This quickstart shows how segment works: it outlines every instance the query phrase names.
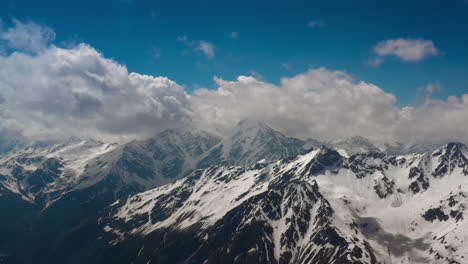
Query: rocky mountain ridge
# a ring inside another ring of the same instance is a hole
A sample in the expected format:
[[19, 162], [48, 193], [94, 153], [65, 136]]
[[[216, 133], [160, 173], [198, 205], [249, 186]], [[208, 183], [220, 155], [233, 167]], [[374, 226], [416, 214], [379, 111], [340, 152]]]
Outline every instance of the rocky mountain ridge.
[[[416, 263], [462, 263], [468, 256], [466, 250], [468, 225], [463, 216], [468, 200], [465, 190], [468, 186], [466, 146], [459, 143], [450, 143], [431, 153], [393, 156], [372, 152], [343, 157], [336, 151], [323, 147], [300, 156], [268, 164], [260, 163], [250, 167], [214, 167], [204, 170], [199, 170], [182, 180], [115, 202], [100, 219], [101, 239], [113, 248], [132, 247], [139, 252], [126, 252], [127, 259], [138, 262], [173, 263]], [[177, 241], [183, 237], [189, 244], [198, 245], [185, 250]], [[171, 255], [171, 251], [178, 251], [179, 255]]]

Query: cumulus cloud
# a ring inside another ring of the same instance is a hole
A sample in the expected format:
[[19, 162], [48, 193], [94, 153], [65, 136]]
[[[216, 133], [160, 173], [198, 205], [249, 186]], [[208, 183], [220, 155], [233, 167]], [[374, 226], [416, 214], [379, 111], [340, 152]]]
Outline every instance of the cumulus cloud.
[[412, 141], [435, 142], [457, 141], [468, 142], [468, 130], [466, 126], [468, 119], [468, 93], [460, 97], [451, 96], [446, 100], [439, 100], [427, 99], [423, 105], [415, 108], [411, 107], [406, 107], [401, 110], [404, 114], [398, 125], [398, 128], [395, 132], [394, 137], [398, 139], [404, 139]]
[[397, 39], [391, 39], [382, 41], [373, 47], [373, 51], [376, 56], [371, 62], [375, 65], [379, 65], [384, 61], [384, 57], [389, 56], [394, 56], [403, 61], [408, 62], [416, 62], [420, 61], [429, 56], [434, 56], [439, 54], [439, 51], [431, 40], [417, 39], [408, 39], [401, 38]]
[[250, 118], [262, 120], [288, 134], [304, 138], [309, 137], [332, 138], [364, 133], [365, 135], [375, 137], [387, 134], [388, 123], [395, 120], [399, 114], [398, 109], [394, 106], [395, 100], [394, 96], [385, 92], [376, 86], [365, 82], [356, 82], [346, 73], [339, 71], [331, 71], [324, 68], [317, 68], [291, 78], [282, 78], [280, 86], [260, 81], [253, 77], [241, 76], [235, 81], [226, 81], [218, 78], [214, 79], [219, 88], [215, 90], [199, 89], [191, 99], [192, 103], [192, 108], [204, 126], [227, 127], [241, 119]]
[[[61, 48], [50, 44], [37, 53], [31, 53], [25, 50], [0, 56], [0, 130], [18, 131], [25, 136], [38, 139], [68, 137], [74, 135], [80, 137], [97, 137], [102, 139], [120, 137], [131, 138], [148, 136], [168, 127], [194, 125], [210, 130], [228, 129], [240, 120], [248, 118], [263, 121], [289, 135], [304, 138], [334, 139], [357, 134], [372, 139], [394, 141], [421, 141], [440, 142], [450, 140], [468, 141], [468, 95], [439, 100], [426, 96], [422, 104], [414, 107], [397, 107], [395, 96], [368, 82], [356, 80], [349, 73], [322, 68], [314, 68], [293, 77], [282, 78], [279, 85], [266, 82], [255, 76], [241, 76], [232, 81], [214, 78], [217, 88], [213, 90], [198, 88], [190, 96], [185, 92], [185, 88], [168, 78], [129, 73], [125, 66], [105, 57], [91, 46], [83, 44], [68, 48]], [[432, 83], [419, 90], [429, 95], [442, 90], [439, 83]], [[186, 37], [179, 41], [188, 41]]]
[[[227, 81], [215, 77], [215, 81], [218, 86], [216, 90], [199, 89], [191, 99], [191, 107], [202, 126], [206, 128], [228, 128], [240, 120], [248, 118], [263, 121], [289, 135], [302, 138], [335, 139], [354, 135], [358, 135], [385, 142], [443, 143], [449, 141], [457, 141], [468, 142], [468, 94], [458, 97], [452, 96], [445, 100], [434, 100], [427, 95], [420, 106], [397, 108], [395, 96], [370, 83], [354, 80], [348, 73], [322, 68], [316, 68], [290, 78], [283, 78], [280, 86], [261, 81], [251, 76], [240, 76], [236, 81]], [[423, 87], [425, 93], [435, 93], [442, 89], [437, 82]]]
[[30, 22], [22, 22], [16, 19], [12, 19], [13, 26], [3, 31], [0, 26], [0, 43], [3, 42], [7, 49], [18, 50], [27, 52], [32, 53], [37, 53], [42, 51], [46, 49], [49, 43], [55, 40], [56, 33], [51, 28], [38, 25], [34, 23]]
[[183, 87], [164, 77], [155, 77], [128, 72], [125, 66], [103, 57], [103, 55], [88, 45], [81, 44], [74, 48], [66, 49], [51, 46], [36, 56], [18, 52], [4, 57], [0, 56], [0, 94], [3, 99], [0, 108], [0, 122], [4, 126], [18, 130], [27, 136], [43, 138], [51, 136], [96, 136], [143, 135], [170, 126], [174, 122], [180, 122], [190, 119], [192, 114], [190, 110], [188, 98]]

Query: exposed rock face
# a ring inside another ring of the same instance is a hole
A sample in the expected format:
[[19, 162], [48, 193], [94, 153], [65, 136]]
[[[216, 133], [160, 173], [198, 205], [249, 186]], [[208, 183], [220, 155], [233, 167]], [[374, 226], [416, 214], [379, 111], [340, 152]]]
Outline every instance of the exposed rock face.
[[112, 192], [109, 196], [114, 200], [123, 196], [139, 192], [172, 182], [183, 177], [200, 168], [207, 168], [214, 165], [234, 165], [251, 166], [262, 160], [266, 163], [289, 157], [293, 157], [305, 152], [304, 141], [287, 137], [262, 123], [242, 120], [236, 127], [231, 134], [223, 138], [195, 128], [183, 129], [169, 129], [150, 139], [131, 142], [120, 146], [116, 144], [108, 144], [92, 140], [84, 141], [77, 139], [71, 139], [64, 143], [48, 146], [31, 146], [9, 154], [0, 159], [0, 174], [3, 180], [0, 185], [20, 195], [28, 201], [37, 203], [41, 206], [48, 206], [64, 196], [88, 189], [94, 189], [99, 193], [108, 192], [112, 188]]
[[[18, 240], [18, 252], [16, 256], [22, 257], [31, 254], [30, 258], [19, 262], [37, 262], [35, 254], [44, 255], [46, 259], [51, 257], [45, 245], [52, 245], [57, 239], [61, 239], [86, 222], [97, 217], [102, 209], [117, 199], [173, 182], [188, 175], [199, 168], [207, 168], [214, 165], [224, 165], [263, 166], [269, 162], [288, 157], [293, 157], [305, 152], [304, 141], [287, 137], [263, 124], [256, 122], [241, 122], [230, 134], [222, 137], [195, 128], [173, 129], [167, 130], [150, 139], [134, 141], [121, 145], [105, 143], [93, 140], [82, 140], [74, 138], [59, 144], [32, 145], [0, 156], [0, 204], [6, 209], [19, 202], [18, 208], [26, 208], [24, 214], [28, 218], [25, 223], [9, 217], [2, 219], [0, 225], [7, 227], [14, 226], [14, 231], [0, 242], [0, 253], [4, 251], [8, 253], [13, 250], [8, 247], [3, 250], [2, 244], [7, 245]], [[33, 249], [25, 255], [20, 249], [22, 244], [29, 244]], [[20, 233], [24, 233], [31, 242], [21, 242]], [[34, 230], [38, 237], [30, 237], [30, 230]]]
[[[29, 147], [3, 155], [0, 159], [0, 206], [12, 214], [2, 219], [0, 232], [6, 236], [0, 239], [0, 251], [14, 252], [10, 258], [20, 263], [285, 263], [462, 263], [468, 256], [462, 249], [468, 247], [468, 225], [465, 219], [465, 211], [468, 206], [466, 190], [468, 186], [468, 151], [464, 144], [450, 143], [434, 151], [396, 156], [380, 152], [368, 145], [366, 140], [356, 139], [354, 147], [364, 145], [368, 147], [354, 153], [335, 150], [329, 145], [309, 150], [307, 142], [287, 137], [259, 122], [243, 121], [228, 135], [222, 137], [196, 129], [181, 129], [167, 130], [150, 139], [120, 145], [91, 141], [72, 140], [63, 144]], [[31, 253], [18, 254], [22, 244], [40, 245]], [[56, 247], [46, 248], [53, 243]]]
[[[465, 154], [461, 145], [455, 146], [450, 144], [432, 153], [401, 156], [390, 156], [380, 153], [355, 154], [348, 158], [341, 156], [333, 150], [324, 147], [300, 156], [260, 166], [242, 167], [215, 167], [197, 171], [183, 180], [118, 201], [108, 209], [99, 221], [98, 228], [103, 244], [110, 245], [109, 252], [126, 247], [135, 249], [126, 253], [127, 261], [166, 263], [180, 262], [189, 263], [409, 263], [463, 263], [463, 259], [468, 257], [460, 249], [468, 246], [468, 224], [465, 220], [464, 213], [468, 205], [468, 198], [463, 190], [468, 186], [468, 178], [464, 173]], [[443, 174], [436, 173], [443, 164], [451, 165]]]

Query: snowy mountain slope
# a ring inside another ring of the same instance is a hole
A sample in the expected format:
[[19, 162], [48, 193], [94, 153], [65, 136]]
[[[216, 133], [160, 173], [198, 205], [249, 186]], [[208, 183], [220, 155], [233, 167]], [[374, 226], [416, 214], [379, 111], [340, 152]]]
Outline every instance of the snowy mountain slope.
[[[451, 143], [431, 153], [400, 156], [390, 156], [375, 152], [357, 154], [347, 158], [330, 149], [322, 148], [297, 157], [268, 164], [260, 163], [250, 167], [215, 167], [197, 171], [185, 179], [115, 202], [100, 219], [101, 240], [111, 245], [111, 249], [126, 247], [135, 249], [126, 252], [127, 260], [143, 262], [170, 263], [178, 262], [195, 263], [415, 263], [463, 263], [468, 256], [464, 212], [468, 199], [464, 191], [468, 185], [467, 149], [463, 144]], [[183, 236], [186, 247], [179, 241]]]
[[242, 120], [235, 126], [231, 132], [224, 136], [222, 141], [213, 148], [209, 153], [201, 162], [201, 167], [206, 167], [214, 165], [228, 165], [249, 166], [261, 160], [266, 162], [270, 162], [289, 157], [293, 157], [303, 153], [312, 148], [311, 146], [308, 146], [306, 141], [288, 137], [265, 124], [261, 122], [250, 120]]
[[[201, 244], [196, 253], [188, 258], [194, 263], [241, 263], [249, 259], [258, 263], [275, 263], [276, 259], [283, 263], [313, 263], [327, 257], [339, 260], [354, 259], [358, 264], [361, 258], [371, 261], [373, 256], [365, 243], [355, 242], [347, 237], [343, 237], [331, 221], [331, 217], [334, 213], [328, 202], [321, 195], [315, 182], [306, 176], [300, 177], [290, 172], [295, 169], [285, 167], [286, 171], [282, 171], [280, 166], [267, 166], [259, 164], [247, 170], [239, 167], [215, 167], [202, 171], [197, 171], [190, 176], [171, 185], [167, 185], [132, 197], [123, 204], [115, 203], [111, 209], [115, 214], [111, 222], [102, 219], [103, 230], [116, 236], [110, 243], [116, 245], [125, 240], [129, 236], [137, 236], [143, 234], [149, 236], [162, 230], [187, 230], [195, 226], [199, 230], [194, 239]], [[304, 172], [315, 173], [315, 166], [307, 164], [298, 169]], [[304, 156], [301, 161], [316, 155], [322, 156], [322, 151], [317, 151]], [[226, 232], [232, 237], [227, 241], [223, 239]], [[322, 246], [329, 243], [336, 247], [327, 248]], [[143, 248], [140, 256], [146, 254]], [[361, 255], [365, 250], [367, 257]], [[155, 246], [151, 246], [148, 250], [152, 250]]]
[[[31, 215], [31, 219], [16, 228], [14, 234], [4, 237], [6, 243], [0, 243], [0, 250], [20, 258], [25, 254], [11, 250], [8, 246], [24, 233], [32, 241], [28, 243], [31, 249], [29, 258], [20, 262], [29, 262], [35, 259], [35, 254], [44, 255], [49, 248], [40, 245], [50, 244], [89, 219], [93, 219], [103, 208], [116, 199], [161, 185], [172, 181], [193, 169], [193, 161], [213, 146], [219, 139], [205, 132], [192, 130], [176, 131], [168, 130], [151, 139], [131, 142], [123, 145], [109, 144], [91, 140], [85, 141], [73, 139], [63, 143], [44, 147], [40, 146], [32, 146], [0, 156], [0, 205], [5, 208], [15, 207], [10, 200], [17, 204], [22, 204], [17, 208], [30, 207], [23, 215]], [[15, 219], [8, 217], [0, 218], [0, 226], [11, 226], [15, 224]], [[185, 170], [178, 170], [182, 163], [186, 163]], [[29, 235], [31, 228], [37, 236]], [[23, 206], [24, 201], [30, 204]]]
[[245, 121], [238, 124], [230, 135], [222, 138], [196, 128], [169, 129], [147, 140], [137, 140], [119, 146], [90, 140], [85, 142], [77, 139], [72, 139], [64, 143], [45, 147], [31, 146], [3, 156], [0, 160], [1, 188], [20, 194], [25, 200], [32, 201], [37, 200], [45, 204], [49, 204], [59, 198], [65, 193], [86, 189], [97, 185], [112, 186], [115, 199], [121, 196], [149, 189], [168, 183], [185, 176], [195, 169], [219, 164], [234, 165], [251, 165], [262, 159], [268, 162], [291, 156], [295, 156], [305, 151], [302, 147], [304, 142], [293, 138], [289, 138], [261, 123]]
[[[37, 257], [41, 255], [46, 263], [50, 263], [49, 259], [55, 256], [50, 245], [71, 233], [84, 223], [97, 217], [102, 209], [117, 199], [172, 182], [189, 174], [198, 168], [206, 168], [217, 163], [226, 164], [247, 164], [254, 163], [261, 159], [272, 160], [296, 155], [302, 150], [301, 141], [288, 138], [266, 126], [258, 123], [247, 126], [240, 126], [234, 129], [232, 136], [222, 138], [201, 130], [192, 128], [174, 129], [167, 130], [147, 140], [136, 140], [123, 145], [109, 144], [91, 140], [83, 141], [75, 138], [59, 144], [36, 144], [0, 156], [0, 207], [10, 210], [9, 217], [0, 218], [0, 230], [5, 235], [0, 240], [0, 252], [6, 252], [13, 258], [20, 258], [22, 263], [38, 262]], [[27, 255], [21, 249], [26, 240], [29, 248]]]
[[200, 157], [221, 140], [219, 138], [204, 131], [193, 129], [182, 129], [178, 130], [172, 129], [163, 132], [152, 138], [146, 140], [134, 141], [121, 146], [90, 161], [77, 188], [80, 189], [89, 187], [109, 177], [118, 179], [124, 185], [130, 185], [135, 186], [135, 191], [140, 191], [149, 189], [167, 183], [184, 176], [195, 168]]
[[[88, 163], [76, 188], [80, 189], [87, 188], [107, 178], [117, 179], [121, 183], [115, 186], [116, 189], [133, 186], [133, 193], [153, 188], [171, 182], [187, 175], [196, 169], [217, 165], [242, 165], [249, 166], [261, 160], [269, 162], [288, 157], [297, 155], [304, 152], [303, 141], [287, 137], [262, 123], [245, 121], [239, 123], [230, 135], [222, 138], [207, 132], [195, 128], [173, 129], [167, 130], [150, 139], [139, 141], [134, 141], [116, 148], [92, 160]], [[122, 195], [114, 195], [118, 198]]]
[[[49, 205], [67, 193], [85, 189], [99, 184], [103, 186], [95, 188], [98, 193], [100, 188], [108, 189], [111, 185], [114, 198], [150, 189], [173, 181], [187, 175], [196, 169], [217, 165], [230, 165], [249, 166], [261, 160], [270, 162], [289, 157], [294, 157], [320, 145], [320, 142], [311, 140], [305, 141], [288, 137], [260, 122], [243, 120], [234, 127], [231, 133], [222, 137], [194, 128], [169, 129], [147, 140], [137, 140], [119, 146], [91, 140], [85, 142], [78, 139], [71, 139], [66, 142], [47, 146], [33, 145], [7, 154], [0, 158], [0, 184], [2, 189], [21, 195], [25, 200], [38, 202], [45, 205]], [[345, 156], [352, 154], [379, 150], [369, 141], [359, 137], [355, 137], [336, 142], [332, 146]]]
[[[292, 139], [261, 123], [243, 120], [227, 136], [219, 136], [193, 128], [167, 130], [151, 138], [120, 145], [74, 139], [56, 145], [36, 145], [0, 155], [0, 205], [13, 213], [0, 221], [0, 231], [8, 235], [0, 240], [0, 250], [16, 257], [22, 255], [8, 248], [13, 242], [19, 246], [29, 239], [28, 244], [47, 245], [59, 240], [65, 245], [70, 241], [80, 240], [86, 251], [77, 250], [74, 242], [58, 252], [46, 247], [36, 248], [27, 263], [41, 256], [46, 264], [57, 255], [67, 258], [81, 260], [81, 253], [86, 253], [86, 261], [125, 263], [135, 262], [170, 263], [327, 263], [340, 263], [462, 263], [466, 257], [466, 226], [464, 216], [468, 168], [467, 147], [459, 143], [451, 143], [430, 152], [399, 155], [389, 155], [369, 146], [367, 140], [356, 140], [336, 151], [326, 147], [316, 148], [321, 142]], [[100, 211], [116, 199], [120, 199], [104, 212]], [[99, 225], [95, 226], [99, 215]]]
[[1, 156], [0, 161], [0, 184], [2, 188], [19, 195], [24, 199], [31, 202], [48, 202], [56, 199], [65, 193], [70, 191], [78, 183], [87, 163], [94, 158], [115, 148], [115, 144], [111, 144], [90, 140], [84, 141], [79, 140], [45, 147], [40, 147], [30, 146], [24, 149]]
[[90, 198], [76, 200], [75, 206], [68, 202], [64, 207], [58, 207], [59, 214], [49, 214], [52, 221], [43, 221], [45, 212], [50, 210], [51, 206], [72, 194], [75, 187], [78, 183], [87, 163], [92, 159], [114, 149], [115, 145], [90, 140], [86, 141], [80, 140], [69, 140], [61, 144], [49, 145], [32, 145], [23, 149], [5, 154], [0, 157], [0, 206], [2, 213], [0, 219], [0, 251], [8, 255], [8, 259], [4, 263], [35, 263], [34, 258], [28, 258], [38, 247], [43, 252], [42, 248], [54, 242], [48, 238], [52, 230], [68, 231], [63, 226], [67, 217], [79, 223], [83, 218], [85, 214], [80, 211]]

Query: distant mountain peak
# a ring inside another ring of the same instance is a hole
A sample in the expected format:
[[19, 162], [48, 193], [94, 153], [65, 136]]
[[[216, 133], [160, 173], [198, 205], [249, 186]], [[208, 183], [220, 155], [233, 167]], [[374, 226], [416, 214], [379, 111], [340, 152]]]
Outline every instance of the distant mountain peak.
[[[468, 195], [464, 191], [468, 185], [468, 149], [464, 144], [454, 142], [421, 154], [393, 155], [376, 149], [371, 141], [359, 136], [347, 138], [334, 144], [290, 138], [262, 123], [248, 120], [240, 123], [226, 137], [217, 137], [203, 130], [189, 127], [168, 129], [147, 140], [136, 140], [118, 147], [91, 140], [45, 147], [31, 148], [16, 152], [14, 157], [0, 159], [0, 196], [16, 196], [34, 204], [46, 214], [52, 212], [52, 226], [61, 217], [76, 220], [77, 230], [84, 227], [87, 232], [71, 232], [71, 241], [90, 241], [106, 262], [125, 263], [136, 262], [141, 263], [295, 263], [435, 263], [443, 258], [449, 263], [464, 263], [468, 238], [468, 222], [465, 218], [468, 211]], [[96, 216], [97, 222], [80, 223], [83, 218], [92, 219], [90, 212]], [[314, 150], [307, 150], [306, 145], [313, 145]], [[83, 257], [95, 258], [91, 253]], [[63, 208], [69, 209], [64, 217]]]

